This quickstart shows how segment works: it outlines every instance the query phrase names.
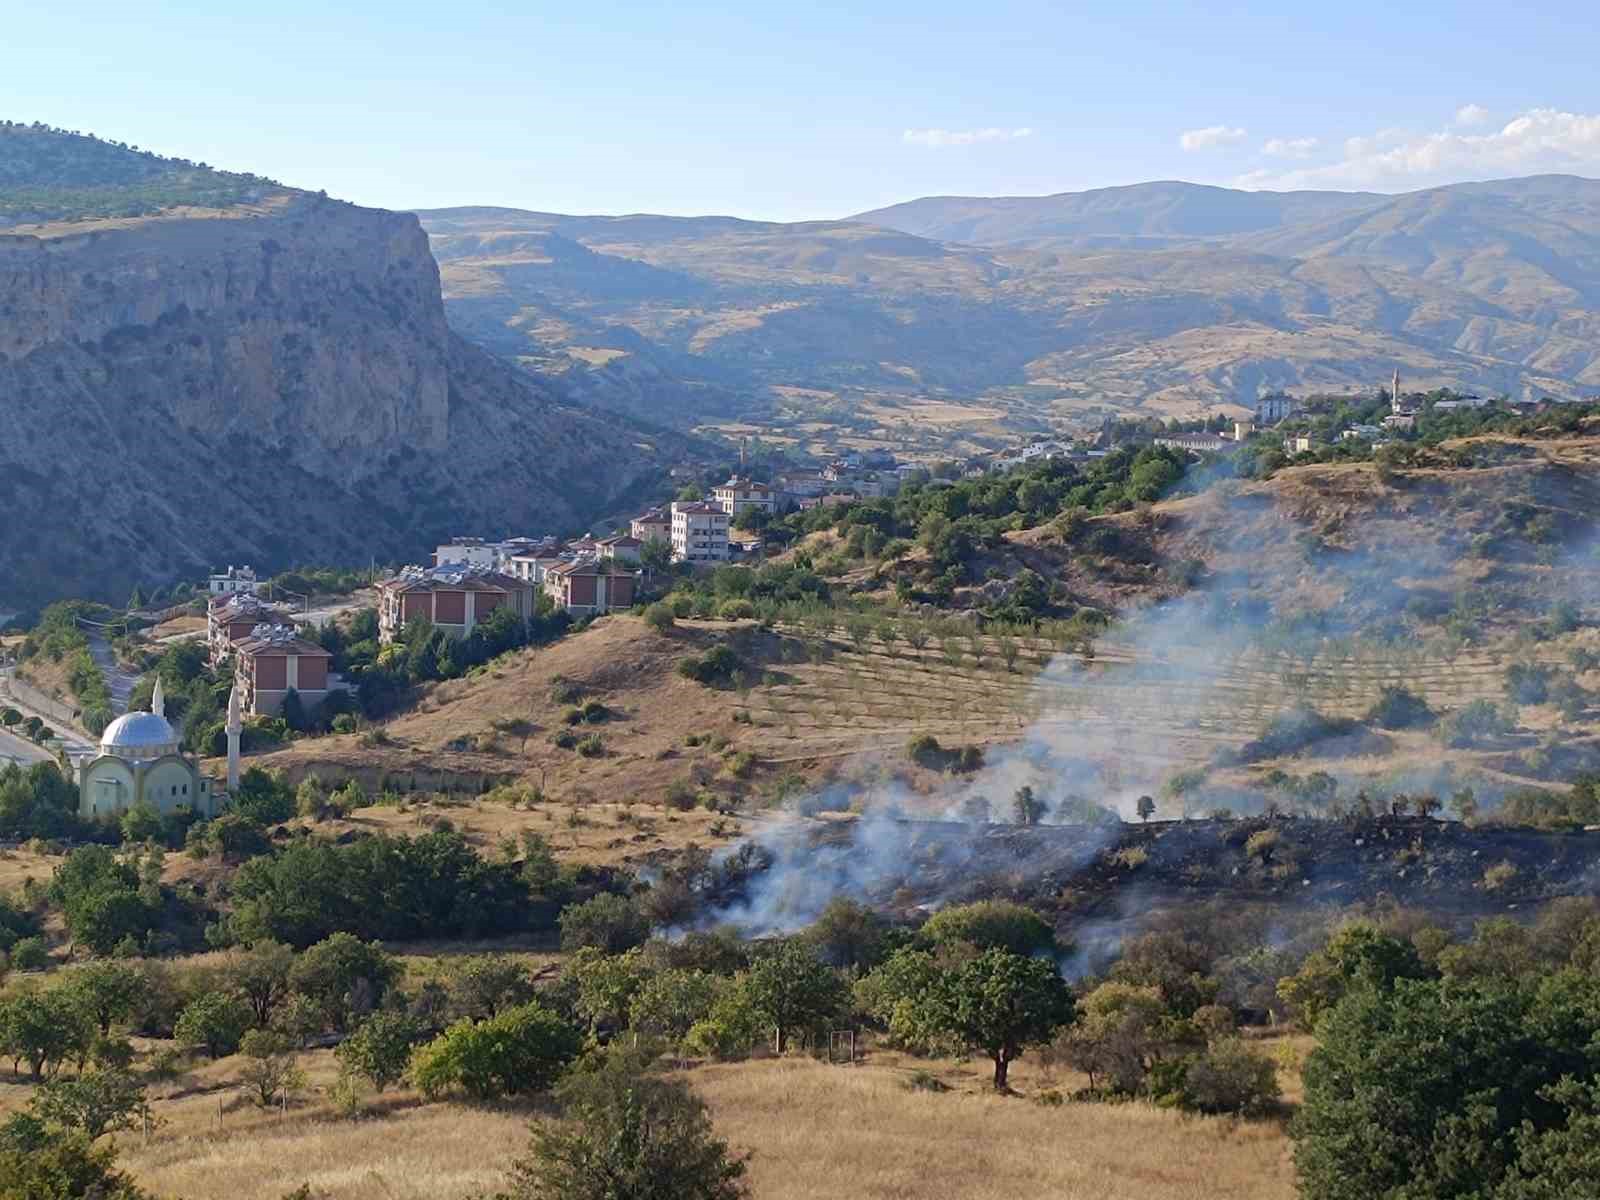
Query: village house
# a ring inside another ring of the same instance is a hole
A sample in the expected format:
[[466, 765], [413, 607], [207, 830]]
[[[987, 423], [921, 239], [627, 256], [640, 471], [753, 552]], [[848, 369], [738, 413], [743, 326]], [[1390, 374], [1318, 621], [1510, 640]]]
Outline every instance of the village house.
[[1414, 430], [1416, 423], [1416, 415], [1409, 413], [1393, 413], [1383, 419], [1382, 424], [1385, 429], [1407, 431]]
[[587, 557], [555, 565], [547, 572], [543, 590], [558, 607], [576, 616], [602, 615], [616, 609], [626, 609], [633, 605], [638, 572], [619, 567], [612, 561]]
[[1215, 453], [1234, 448], [1237, 443], [1218, 434], [1208, 433], [1178, 433], [1158, 436], [1152, 439], [1154, 446], [1179, 449], [1192, 453]]
[[378, 584], [380, 640], [386, 644], [395, 640], [407, 623], [420, 617], [451, 636], [464, 637], [499, 608], [508, 607], [523, 619], [533, 615], [535, 589], [532, 583], [497, 571], [454, 563], [428, 568], [412, 566]]
[[774, 492], [767, 484], [736, 475], [713, 489], [713, 500], [731, 517], [736, 517], [747, 510], [756, 510], [769, 514], [775, 513], [776, 499]]
[[332, 655], [322, 647], [304, 639], [293, 626], [262, 624], [237, 645], [235, 653], [235, 683], [239, 687], [242, 706], [246, 712], [260, 716], [278, 715], [290, 690], [295, 691], [308, 713], [320, 706], [330, 691], [329, 665]]
[[639, 563], [643, 544], [641, 540], [628, 534], [619, 534], [598, 541], [600, 559], [631, 563]]
[[459, 536], [437, 547], [434, 553], [434, 567], [455, 564], [508, 573], [511, 560], [516, 556], [554, 552], [561, 546], [560, 539], [547, 535], [543, 537], [518, 536], [492, 542], [484, 538]]
[[654, 539], [670, 543], [672, 534], [672, 520], [670, 512], [656, 506], [633, 518], [630, 524], [630, 534], [642, 543]]
[[672, 506], [672, 529], [671, 542], [674, 561], [694, 563], [721, 563], [729, 560], [729, 533], [730, 515], [718, 503], [700, 502], [675, 502]]
[[236, 567], [230, 564], [225, 571], [211, 574], [208, 581], [208, 593], [213, 596], [223, 596], [235, 594], [256, 594], [265, 586], [263, 582], [259, 581], [252, 567], [248, 566]]
[[821, 494], [827, 488], [820, 469], [795, 469], [787, 472], [776, 479], [775, 486], [785, 502], [791, 505], [797, 504], [800, 499]]
[[1373, 441], [1382, 436], [1382, 430], [1380, 426], [1368, 424], [1355, 424], [1339, 432], [1340, 439], [1344, 441], [1357, 440]]
[[1274, 394], [1261, 397], [1257, 400], [1255, 422], [1257, 426], [1264, 427], [1274, 425], [1286, 419], [1296, 411], [1297, 405], [1293, 398], [1284, 394]]
[[1312, 452], [1317, 446], [1311, 434], [1300, 433], [1287, 436], [1283, 439], [1282, 447], [1285, 454], [1290, 455]]
[[287, 623], [290, 618], [286, 612], [270, 606], [252, 592], [237, 592], [212, 597], [207, 604], [207, 640], [209, 665], [215, 666], [231, 653], [235, 644], [250, 634], [258, 625]]

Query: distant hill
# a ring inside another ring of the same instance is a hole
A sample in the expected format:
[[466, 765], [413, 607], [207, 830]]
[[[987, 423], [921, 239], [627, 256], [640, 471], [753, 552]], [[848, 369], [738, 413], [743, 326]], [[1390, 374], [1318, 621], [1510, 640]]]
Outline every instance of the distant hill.
[[353, 206], [289, 188], [253, 193], [249, 203], [202, 207], [212, 181], [242, 179], [72, 135], [9, 126], [0, 131], [0, 207], [16, 208], [18, 195], [122, 197], [115, 215], [80, 207], [0, 232], [0, 608], [25, 608], [67, 594], [122, 601], [134, 585], [166, 584], [231, 560], [271, 569], [306, 561], [357, 563], [417, 558], [440, 537], [463, 531], [573, 530], [655, 493], [682, 442], [572, 403], [558, 384], [520, 372], [447, 328], [436, 266], [415, 216]]
[[1173, 181], [1148, 183], [1039, 197], [929, 197], [859, 214], [851, 219], [938, 240], [988, 246], [1099, 244], [1121, 241], [1153, 241], [1165, 244], [1257, 232], [1369, 210], [1382, 204], [1386, 198], [1377, 194], [1305, 191], [1288, 193], [1250, 192]]
[[1251, 404], [1263, 389], [1371, 391], [1398, 368], [1409, 387], [1576, 398], [1600, 391], [1600, 182], [1549, 176], [1436, 189], [1400, 196], [1314, 192], [1269, 194], [1166, 182], [1041, 198], [931, 198], [837, 222], [765, 223], [722, 218], [588, 217], [482, 208], [420, 212], [440, 263], [449, 319], [464, 333], [540, 374], [558, 374], [573, 390], [666, 422], [759, 414], [798, 390], [844, 400], [867, 391], [955, 397], [1060, 414], [1126, 410], [1167, 415]]
[[247, 174], [220, 171], [202, 163], [167, 157], [126, 145], [35, 123], [0, 122], [0, 226], [52, 221], [142, 216], [183, 205], [216, 209], [257, 201], [289, 190], [271, 180]]

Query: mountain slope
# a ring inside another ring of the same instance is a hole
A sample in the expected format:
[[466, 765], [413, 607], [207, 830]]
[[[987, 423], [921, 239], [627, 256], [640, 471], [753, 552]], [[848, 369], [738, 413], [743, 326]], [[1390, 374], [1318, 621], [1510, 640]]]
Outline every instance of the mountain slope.
[[[925, 201], [868, 215], [901, 221], [897, 230], [857, 222], [759, 223], [723, 218], [575, 217], [501, 209], [459, 209], [420, 213], [440, 260], [449, 318], [460, 330], [538, 373], [557, 373], [580, 394], [605, 398], [666, 423], [789, 412], [794, 392], [818, 393], [827, 404], [875, 393], [947, 396], [1065, 416], [1110, 410], [1195, 413], [1219, 405], [1251, 405], [1261, 389], [1368, 391], [1400, 369], [1409, 387], [1578, 398], [1600, 386], [1600, 260], [1591, 231], [1600, 220], [1600, 183], [1547, 176], [1389, 197], [1327, 193], [1260, 194], [1161, 183], [1032, 201]], [[992, 236], [1003, 244], [978, 246], [920, 236], [919, 230]], [[1046, 234], [1026, 244], [1010, 244], [1029, 230]]]
[[557, 529], [581, 527], [659, 474], [675, 443], [566, 401], [558, 391], [460, 339], [446, 325], [435, 264], [416, 218], [282, 190], [221, 209], [170, 208], [153, 215], [14, 226], [0, 235], [0, 506], [0, 605], [24, 606], [69, 593], [121, 600], [135, 584], [169, 583], [226, 560], [279, 568], [294, 561], [383, 562], [422, 554], [436, 537], [463, 530]]
[[1265, 231], [1286, 225], [1368, 210], [1382, 203], [1383, 197], [1368, 193], [1316, 192], [1245, 192], [1172, 180], [1039, 197], [928, 197], [859, 214], [851, 219], [936, 240], [990, 246], [1100, 244], [1123, 241], [1166, 243]]

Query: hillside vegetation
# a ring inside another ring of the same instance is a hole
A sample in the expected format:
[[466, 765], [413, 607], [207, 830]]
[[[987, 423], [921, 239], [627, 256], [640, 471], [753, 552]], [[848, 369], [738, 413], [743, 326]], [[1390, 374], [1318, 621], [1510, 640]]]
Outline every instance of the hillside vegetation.
[[138, 217], [178, 207], [221, 209], [257, 201], [286, 189], [274, 181], [249, 174], [229, 172], [180, 158], [169, 158], [135, 147], [45, 125], [0, 121], [0, 227], [63, 220]]

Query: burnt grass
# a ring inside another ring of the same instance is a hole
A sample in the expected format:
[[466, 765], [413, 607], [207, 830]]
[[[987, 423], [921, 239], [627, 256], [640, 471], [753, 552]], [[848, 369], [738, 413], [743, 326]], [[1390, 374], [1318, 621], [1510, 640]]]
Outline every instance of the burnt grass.
[[1138, 908], [1152, 909], [1233, 897], [1259, 905], [1347, 907], [1389, 902], [1465, 919], [1534, 906], [1560, 896], [1592, 893], [1600, 874], [1600, 832], [1557, 832], [1387, 816], [1339, 821], [1276, 817], [1082, 825], [1015, 826], [903, 820], [799, 822], [788, 828], [732, 890], [757, 894], [767, 874], [797, 869], [812, 875], [811, 884], [853, 896], [887, 913], [913, 921], [933, 907], [993, 898], [1012, 899], [1065, 923]]

